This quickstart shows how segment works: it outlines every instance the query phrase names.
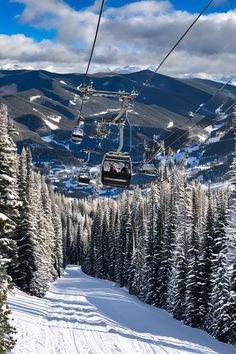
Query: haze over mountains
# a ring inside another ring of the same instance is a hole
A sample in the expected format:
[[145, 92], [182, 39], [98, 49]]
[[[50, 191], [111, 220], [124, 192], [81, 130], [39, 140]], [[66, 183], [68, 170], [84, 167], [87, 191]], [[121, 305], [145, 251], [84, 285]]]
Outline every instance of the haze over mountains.
[[[150, 86], [143, 88], [143, 82], [149, 79], [153, 73], [148, 70], [127, 74], [115, 73], [101, 73], [88, 76], [93, 82], [95, 88], [99, 90], [116, 91], [121, 90], [130, 91], [134, 89], [138, 91], [143, 90], [134, 103], [133, 109], [128, 115], [132, 128], [132, 150], [130, 144], [130, 128], [127, 124], [125, 131], [125, 142], [124, 151], [131, 151], [132, 159], [137, 162], [142, 158], [144, 138], [149, 142], [154, 134], [176, 151], [180, 149], [189, 153], [186, 157], [192, 161], [189, 165], [196, 163], [196, 165], [209, 163], [220, 166], [217, 173], [221, 179], [230, 164], [233, 147], [233, 134], [230, 123], [229, 111], [224, 115], [225, 109], [233, 104], [236, 99], [236, 87], [228, 85], [216, 93], [222, 87], [222, 83], [199, 79], [178, 79], [158, 74], [153, 77]], [[81, 99], [77, 88], [83, 81], [83, 74], [58, 74], [45, 71], [15, 70], [0, 70], [0, 100], [8, 105], [8, 109], [18, 131], [17, 144], [20, 151], [23, 145], [31, 145], [34, 160], [38, 162], [53, 161], [58, 164], [78, 165], [78, 158], [84, 158], [83, 149], [95, 149], [96, 153], [91, 155], [91, 162], [97, 164], [101, 161], [103, 152], [116, 149], [119, 143], [116, 127], [111, 127], [111, 134], [102, 141], [95, 139], [85, 139], [81, 144], [77, 145], [70, 142], [70, 137], [81, 103]], [[120, 102], [114, 99], [97, 97], [88, 100], [84, 106], [83, 113], [89, 123], [93, 125], [103, 117], [111, 116], [120, 106]], [[206, 102], [210, 102], [198, 114], [194, 112]], [[186, 130], [199, 122], [189, 133], [183, 134]]]

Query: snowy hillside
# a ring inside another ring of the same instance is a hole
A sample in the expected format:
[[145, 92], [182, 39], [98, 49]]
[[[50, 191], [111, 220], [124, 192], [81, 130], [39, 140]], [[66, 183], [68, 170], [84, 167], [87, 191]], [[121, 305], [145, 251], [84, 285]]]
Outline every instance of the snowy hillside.
[[87, 276], [76, 266], [70, 266], [66, 268], [65, 277], [60, 279], [53, 284], [43, 299], [29, 296], [16, 289], [15, 295], [9, 295], [9, 302], [18, 332], [17, 336], [18, 340], [15, 348], [11, 353], [16, 354], [101, 354], [105, 353], [144, 354], [148, 353], [157, 354], [180, 354], [231, 354], [235, 353], [235, 347], [219, 342], [203, 331], [185, 326], [180, 322], [173, 319], [167, 312], [142, 303], [134, 296], [129, 295], [125, 289], [121, 289], [111, 282], [97, 279]]

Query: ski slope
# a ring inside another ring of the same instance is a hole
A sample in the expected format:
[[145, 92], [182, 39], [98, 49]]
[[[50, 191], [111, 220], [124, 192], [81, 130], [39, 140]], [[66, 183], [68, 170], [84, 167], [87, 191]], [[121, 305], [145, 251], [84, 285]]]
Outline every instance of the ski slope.
[[65, 276], [54, 283], [43, 299], [29, 296], [16, 289], [15, 295], [10, 295], [8, 300], [18, 332], [17, 336], [18, 340], [15, 348], [11, 353], [18, 354], [116, 354], [180, 354], [216, 354], [235, 354], [235, 347], [219, 342], [201, 330], [190, 328], [173, 319], [166, 311], [154, 308], [141, 302], [134, 296], [129, 295], [126, 289], [121, 289], [111, 282], [92, 278], [86, 275], [76, 266], [67, 266]]

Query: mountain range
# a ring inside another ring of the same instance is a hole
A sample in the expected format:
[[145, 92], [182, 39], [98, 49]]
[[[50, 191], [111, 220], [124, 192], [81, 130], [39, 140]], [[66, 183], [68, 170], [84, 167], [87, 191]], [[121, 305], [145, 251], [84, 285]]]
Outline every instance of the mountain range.
[[[208, 80], [198, 79], [180, 79], [158, 74], [153, 75], [153, 71], [146, 70], [127, 74], [111, 72], [88, 75], [87, 84], [91, 81], [97, 90], [116, 91], [123, 90], [128, 91], [137, 90], [140, 94], [135, 101], [133, 108], [128, 114], [130, 125], [126, 125], [124, 151], [130, 152], [134, 162], [141, 161], [144, 150], [143, 143], [152, 141], [153, 135], [164, 141], [166, 146], [175, 151], [175, 159], [179, 161], [179, 156], [184, 153], [186, 169], [191, 169], [189, 175], [218, 180], [223, 179], [229, 167], [234, 146], [230, 114], [236, 98], [236, 87]], [[73, 144], [70, 138], [81, 104], [81, 97], [77, 87], [83, 82], [84, 75], [72, 73], [68, 74], [60, 74], [39, 70], [0, 70], [0, 101], [7, 104], [10, 116], [14, 120], [14, 124], [19, 133], [16, 140], [19, 151], [25, 146], [31, 146], [34, 161], [41, 166], [55, 165], [79, 167], [81, 159], [87, 158], [84, 149], [92, 149], [90, 164], [95, 165], [100, 163], [104, 152], [117, 149], [119, 142], [118, 129], [113, 126], [109, 128], [110, 133], [106, 139], [84, 139], [81, 144]], [[102, 119], [114, 115], [122, 103], [115, 99], [100, 97], [93, 97], [83, 105], [83, 115], [88, 123], [96, 128], [96, 123]], [[153, 77], [148, 86], [143, 86], [143, 83]], [[196, 168], [203, 165], [205, 168]]]

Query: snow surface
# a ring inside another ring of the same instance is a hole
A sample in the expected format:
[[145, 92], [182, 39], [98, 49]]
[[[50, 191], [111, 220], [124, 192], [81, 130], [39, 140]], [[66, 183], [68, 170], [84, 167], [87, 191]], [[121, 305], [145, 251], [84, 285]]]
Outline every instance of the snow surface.
[[58, 123], [59, 123], [62, 117], [58, 115], [51, 115], [49, 116], [48, 117], [48, 118]]
[[37, 96], [31, 96], [30, 98], [30, 102], [32, 102], [37, 99], [41, 97], [40, 95], [35, 95]]
[[44, 120], [46, 124], [51, 130], [54, 130], [58, 129], [58, 126], [50, 122], [46, 119]]
[[215, 108], [215, 113], [221, 113], [222, 111], [222, 107], [223, 109], [224, 104], [221, 104], [216, 110]]
[[203, 107], [205, 103], [201, 103], [197, 109], [195, 110], [195, 114], [196, 113]]
[[92, 114], [92, 116], [97, 116], [106, 114], [110, 112], [117, 112], [121, 110], [119, 109], [112, 108], [110, 109], [105, 110], [107, 111], [103, 111]]
[[188, 114], [190, 117], [194, 117], [194, 113], [191, 111], [189, 111]]
[[173, 121], [170, 121], [167, 126], [167, 128], [169, 128], [173, 127], [174, 124]]
[[17, 336], [18, 340], [15, 348], [11, 353], [16, 354], [117, 354], [212, 354], [235, 354], [235, 347], [219, 342], [202, 330], [190, 328], [175, 320], [166, 311], [154, 308], [139, 301], [135, 296], [129, 295], [126, 289], [121, 289], [112, 282], [96, 279], [84, 274], [78, 266], [68, 266], [65, 273], [65, 277], [58, 280], [52, 285], [45, 297], [41, 299], [27, 295], [16, 289], [15, 295], [10, 295], [8, 300], [18, 332]]
[[54, 134], [50, 134], [52, 135], [42, 136], [41, 135], [41, 139], [44, 141], [49, 143], [54, 141]]
[[57, 144], [57, 145], [61, 146], [69, 151], [71, 151], [70, 148], [69, 144], [66, 144], [66, 145], [62, 143], [60, 143], [55, 140], [54, 141], [54, 137], [55, 135], [53, 134], [52, 134], [45, 136], [41, 136], [41, 139], [46, 142], [51, 143]]
[[[1, 213], [0, 214], [0, 220], [3, 221], [10, 220], [5, 214]], [[1, 239], [2, 239], [2, 238], [1, 237]]]
[[194, 145], [196, 146], [190, 146], [185, 150], [189, 153], [196, 151], [200, 149], [200, 146], [198, 145]]
[[219, 142], [221, 137], [220, 136], [216, 136], [216, 137], [209, 138], [207, 141], [208, 144]]
[[14, 180], [15, 179], [5, 174], [0, 174], [0, 179], [3, 180], [10, 182], [13, 182]]

